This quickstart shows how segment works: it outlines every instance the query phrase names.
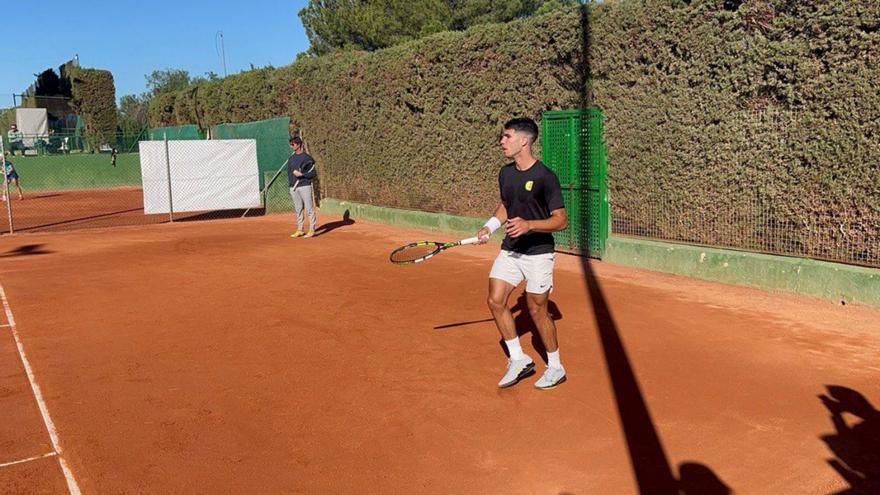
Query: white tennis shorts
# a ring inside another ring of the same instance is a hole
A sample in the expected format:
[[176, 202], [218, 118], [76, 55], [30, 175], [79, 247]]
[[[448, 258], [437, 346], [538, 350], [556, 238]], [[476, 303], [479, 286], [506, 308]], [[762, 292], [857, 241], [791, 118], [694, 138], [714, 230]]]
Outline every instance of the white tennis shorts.
[[542, 294], [553, 289], [553, 272], [555, 253], [551, 253], [532, 255], [526, 255], [505, 250], [501, 250], [494, 263], [489, 276], [506, 282], [516, 287], [525, 279], [527, 283], [526, 292], [536, 294]]

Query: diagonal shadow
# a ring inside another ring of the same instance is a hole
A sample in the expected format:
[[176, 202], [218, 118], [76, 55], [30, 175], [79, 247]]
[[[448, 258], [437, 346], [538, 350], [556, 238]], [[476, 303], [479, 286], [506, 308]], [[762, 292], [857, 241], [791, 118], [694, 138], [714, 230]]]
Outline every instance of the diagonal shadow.
[[325, 235], [330, 232], [341, 227], [351, 225], [356, 222], [350, 218], [350, 212], [347, 208], [343, 214], [343, 218], [341, 220], [320, 225], [315, 232], [315, 237]]
[[611, 384], [613, 389], [617, 408], [626, 440], [632, 467], [641, 494], [678, 494], [678, 483], [669, 466], [669, 462], [643, 396], [637, 379], [600, 285], [591, 266], [592, 261], [584, 255], [581, 259], [584, 277], [595, 318]]
[[485, 319], [473, 320], [461, 322], [442, 325], [436, 326], [432, 328], [435, 330], [439, 330], [457, 327], [475, 324], [480, 323], [491, 322], [495, 320], [492, 318], [487, 318]]
[[256, 217], [265, 215], [265, 208], [261, 207], [256, 207], [247, 209], [216, 210], [198, 213], [175, 213], [174, 222], [187, 222], [194, 221], [217, 220], [230, 219], [246, 217]]
[[20, 246], [0, 255], [0, 257], [11, 257], [48, 254], [52, 253], [52, 251], [43, 249], [44, 244], [29, 244]]
[[[531, 342], [533, 347], [537, 353], [546, 364], [547, 360], [546, 356], [547, 352], [534, 321], [531, 317], [529, 311], [526, 293], [524, 291], [519, 294], [516, 304], [510, 308], [518, 337], [521, 337], [527, 334], [531, 335]], [[480, 323], [495, 321], [493, 318], [488, 318], [441, 325], [433, 327], [434, 331]], [[553, 300], [548, 300], [548, 312], [550, 317], [555, 321], [562, 319], [562, 314], [556, 304]], [[507, 357], [509, 357], [509, 352], [503, 338], [500, 338], [498, 342], [500, 347]]]
[[[820, 437], [837, 458], [828, 460], [828, 464], [849, 484], [848, 488], [833, 495], [849, 495], [876, 494], [880, 493], [880, 412], [860, 393], [850, 388], [834, 385], [826, 385], [827, 394], [819, 395], [820, 399], [831, 414], [831, 419], [837, 431], [833, 434], [828, 434]], [[853, 418], [848, 422], [844, 414]]]
[[[679, 479], [674, 474], [637, 379], [601, 285], [593, 269], [588, 250], [590, 245], [587, 226], [583, 226], [575, 232], [582, 250], [580, 258], [585, 284], [593, 311], [610, 381], [612, 386], [617, 410], [627, 445], [631, 467], [641, 495], [728, 495], [732, 490], [707, 466], [693, 462], [682, 463], [679, 467]], [[579, 61], [578, 74], [580, 86], [580, 108], [589, 108], [593, 103], [593, 80], [592, 65], [591, 0], [581, 2], [581, 56]], [[589, 212], [589, 202], [583, 193], [574, 197], [579, 203], [581, 212]], [[581, 158], [590, 156], [589, 139], [583, 139], [580, 154]], [[580, 160], [581, 176], [589, 178], [589, 160]]]
[[24, 228], [17, 228], [15, 232], [21, 232], [41, 229], [49, 227], [72, 224], [109, 217], [137, 211], [143, 211], [143, 208], [136, 208], [121, 210], [72, 219], [26, 227]]

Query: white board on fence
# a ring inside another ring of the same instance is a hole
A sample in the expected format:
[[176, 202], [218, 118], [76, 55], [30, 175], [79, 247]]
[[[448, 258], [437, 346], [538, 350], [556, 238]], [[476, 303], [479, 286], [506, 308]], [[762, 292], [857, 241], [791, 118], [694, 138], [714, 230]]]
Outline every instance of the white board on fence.
[[[143, 185], [144, 209], [145, 214], [169, 213], [171, 206], [174, 212], [190, 212], [249, 208], [261, 206], [259, 186], [259, 173], [256, 151], [256, 141], [252, 139], [230, 140], [192, 140], [168, 141], [167, 158], [166, 164], [166, 143], [162, 141], [140, 141], [139, 151]], [[168, 196], [168, 177], [169, 167], [171, 179], [171, 202]]]
[[48, 138], [48, 118], [47, 109], [43, 108], [17, 108], [15, 112], [15, 116], [17, 128], [23, 135], [23, 145], [28, 148], [33, 148], [37, 139]]

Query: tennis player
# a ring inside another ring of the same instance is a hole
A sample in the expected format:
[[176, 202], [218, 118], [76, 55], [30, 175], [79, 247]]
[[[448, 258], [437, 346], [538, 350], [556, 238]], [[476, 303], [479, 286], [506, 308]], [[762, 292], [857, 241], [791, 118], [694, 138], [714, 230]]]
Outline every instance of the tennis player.
[[[23, 193], [20, 184], [20, 178], [11, 161], [7, 160], [4, 155], [0, 155], [0, 162], [3, 166], [3, 170], [6, 175], [6, 179], [10, 185], [14, 186], [18, 191], [19, 200], [23, 200]], [[6, 201], [6, 192], [5, 189], [2, 193], [2, 201]]]
[[507, 303], [511, 292], [525, 280], [527, 306], [547, 351], [547, 367], [543, 375], [534, 385], [539, 389], [550, 389], [565, 381], [566, 375], [560, 360], [555, 323], [548, 313], [549, 295], [553, 287], [553, 276], [555, 243], [552, 233], [566, 228], [568, 223], [559, 182], [555, 174], [532, 155], [532, 147], [538, 136], [538, 127], [532, 119], [516, 118], [505, 123], [500, 143], [504, 157], [514, 160], [502, 168], [498, 176], [501, 201], [494, 214], [476, 234], [483, 244], [494, 231], [504, 225], [507, 233], [489, 276], [488, 305], [509, 352], [507, 370], [497, 386], [504, 388], [514, 385], [523, 378], [534, 373], [534, 362], [521, 348], [514, 321]]

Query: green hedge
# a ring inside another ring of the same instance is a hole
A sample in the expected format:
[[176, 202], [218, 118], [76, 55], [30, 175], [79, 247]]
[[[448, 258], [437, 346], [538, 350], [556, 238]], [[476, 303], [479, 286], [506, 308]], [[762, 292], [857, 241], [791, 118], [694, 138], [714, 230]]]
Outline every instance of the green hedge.
[[[595, 9], [592, 25], [591, 65], [593, 101], [605, 111], [609, 169], [609, 192], [617, 229], [636, 234], [643, 228], [662, 238], [862, 262], [880, 259], [880, 138], [880, 88], [880, 2], [869, 0], [813, 0], [807, 3], [785, 0], [696, 0], [692, 1], [648, 0], [613, 2]], [[665, 210], [673, 212], [659, 227], [656, 220]], [[730, 222], [752, 227], [753, 231], [730, 227]]]
[[564, 15], [542, 16], [509, 24], [482, 26], [463, 33], [444, 33], [375, 53], [350, 52], [299, 61], [281, 69], [253, 71], [200, 85], [198, 91], [185, 91], [157, 98], [150, 107], [151, 125], [237, 122], [288, 114], [294, 126], [300, 127], [319, 168], [323, 194], [390, 206], [465, 214], [486, 214], [497, 197], [497, 168], [504, 162], [496, 142], [503, 122], [515, 114], [538, 118], [543, 110], [572, 107], [579, 101], [578, 78], [572, 60], [578, 56], [579, 13], [572, 11]]
[[[778, 229], [788, 229], [778, 248], [823, 255], [850, 241], [853, 258], [880, 256], [880, 149], [878, 145], [880, 54], [880, 3], [873, 0], [608, 0], [592, 8], [587, 24], [576, 9], [504, 24], [481, 26], [462, 33], [445, 33], [373, 53], [349, 52], [298, 61], [287, 67], [254, 71], [201, 85], [197, 89], [157, 98], [149, 109], [153, 126], [197, 123], [201, 126], [287, 115], [302, 129], [322, 176], [323, 195], [387, 206], [470, 215], [486, 215], [497, 198], [496, 171], [503, 161], [496, 143], [501, 122], [514, 115], [537, 117], [545, 110], [592, 104], [604, 109], [609, 168], [609, 192], [613, 215], [634, 230], [666, 238], [750, 248], [735, 233], [723, 239], [717, 222], [701, 221], [759, 206], [766, 231], [745, 233], [756, 238]], [[587, 59], [590, 77], [583, 77], [583, 31], [591, 33]], [[657, 228], [656, 214], [674, 210], [684, 215]]]
[[162, 141], [167, 137], [168, 140], [200, 140], [205, 138], [198, 126], [193, 124], [179, 126], [152, 128], [147, 132], [149, 140], [157, 141]]
[[117, 125], [117, 110], [115, 96], [115, 88], [112, 74], [108, 71], [102, 70], [77, 68], [71, 72], [72, 86], [72, 105], [84, 122], [84, 133], [87, 142], [93, 150], [97, 150], [100, 145], [113, 143]]

